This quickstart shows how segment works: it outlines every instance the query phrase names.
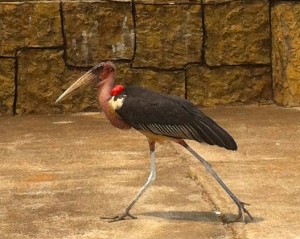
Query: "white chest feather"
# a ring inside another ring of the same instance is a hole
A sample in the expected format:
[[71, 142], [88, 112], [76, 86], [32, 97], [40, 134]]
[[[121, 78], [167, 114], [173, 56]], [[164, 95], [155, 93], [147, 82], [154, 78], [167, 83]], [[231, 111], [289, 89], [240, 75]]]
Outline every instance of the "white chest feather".
[[114, 95], [109, 101], [108, 103], [111, 109], [115, 111], [121, 108], [126, 97], [118, 98], [117, 99]]

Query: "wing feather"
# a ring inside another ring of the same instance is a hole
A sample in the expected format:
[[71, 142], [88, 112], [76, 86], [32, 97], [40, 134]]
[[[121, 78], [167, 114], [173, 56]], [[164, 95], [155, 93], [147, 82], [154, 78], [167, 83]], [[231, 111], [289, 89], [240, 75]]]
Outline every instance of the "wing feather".
[[123, 93], [126, 97], [121, 108], [116, 111], [125, 122], [138, 130], [158, 135], [162, 135], [177, 139], [192, 139], [201, 142], [205, 142], [212, 145], [217, 145], [229, 149], [236, 150], [237, 146], [233, 138], [214, 121], [205, 115], [189, 101], [176, 97], [159, 94], [139, 87], [127, 87]]

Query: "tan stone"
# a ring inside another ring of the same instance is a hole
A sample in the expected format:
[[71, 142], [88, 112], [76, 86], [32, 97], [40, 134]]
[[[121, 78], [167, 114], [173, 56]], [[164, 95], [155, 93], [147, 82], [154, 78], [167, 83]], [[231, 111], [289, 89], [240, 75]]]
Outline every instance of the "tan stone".
[[241, 0], [203, 0], [203, 3], [206, 4], [220, 4], [232, 2], [241, 2]]
[[136, 53], [134, 61], [134, 67], [140, 67], [149, 66], [163, 68], [183, 68], [183, 66], [190, 62], [201, 62], [202, 32], [201, 5], [196, 5], [183, 4], [179, 5], [150, 5], [136, 4], [136, 32], [137, 36], [136, 43]]
[[180, 96], [181, 97], [185, 97], [185, 75], [183, 70], [171, 71], [164, 71], [162, 70], [158, 71], [147, 69], [131, 69], [130, 64], [118, 63], [116, 65], [117, 69], [116, 80], [116, 84], [120, 84], [126, 86], [137, 86], [146, 88], [160, 93]]
[[272, 84], [270, 68], [266, 67], [247, 67], [235, 66], [217, 67], [211, 68], [193, 65], [188, 67], [187, 72], [187, 95], [188, 99], [199, 105], [210, 106], [218, 104], [243, 103], [266, 102], [272, 100]]
[[[75, 113], [79, 112], [98, 111], [99, 111], [99, 109], [97, 97], [97, 90], [94, 85], [90, 85], [80, 89], [78, 90], [80, 91], [69, 98], [58, 104], [57, 107], [59, 107], [62, 112], [71, 112]], [[66, 68], [65, 69], [64, 77], [65, 79], [64, 84], [61, 86], [59, 94], [55, 96], [55, 100], [74, 82], [82, 75], [87, 71], [83, 70], [79, 70], [73, 69], [73, 70]]]
[[[94, 85], [81, 90], [81, 92], [62, 102], [56, 105], [54, 103], [58, 96], [83, 74], [88, 70], [83, 70], [69, 69], [65, 67], [63, 59], [63, 52], [58, 50], [29, 50], [20, 52], [19, 59], [18, 95], [17, 114], [26, 113], [50, 113], [69, 112], [92, 111], [98, 111], [97, 92]], [[141, 86], [162, 93], [176, 95], [184, 97], [185, 91], [185, 76], [184, 71], [156, 71], [141, 69], [132, 69], [129, 63], [116, 63], [117, 71], [116, 80], [116, 84], [121, 84], [127, 86], [132, 85]]]
[[133, 69], [133, 77], [130, 83], [132, 85], [137, 85], [157, 92], [165, 94], [176, 95], [181, 97], [185, 97], [185, 76], [184, 71], [156, 71], [140, 69]]
[[72, 82], [85, 72], [83, 71], [78, 71], [65, 68], [63, 57], [63, 51], [57, 50], [27, 50], [20, 52], [19, 57], [18, 92], [17, 107], [17, 113], [45, 113], [74, 112], [91, 110], [95, 110], [98, 108], [96, 98], [96, 90], [92, 86], [81, 93], [59, 104], [55, 104], [55, 101], [64, 90], [70, 86]]
[[106, 2], [80, 2], [67, 2], [63, 3], [64, 21], [67, 50], [67, 63], [76, 66], [88, 66], [95, 65], [104, 60], [119, 59], [130, 59], [133, 57], [134, 41], [134, 34], [132, 12], [130, 3]]
[[34, 2], [18, 3], [0, 3], [0, 55], [5, 56], [15, 56], [16, 50], [25, 47], [47, 47], [60, 46], [63, 44], [59, 6], [59, 2]]
[[130, 81], [131, 83], [133, 79], [131, 64], [129, 63], [125, 63], [115, 62], [116, 70], [116, 77], [115, 84], [120, 84], [125, 86], [130, 84]]
[[212, 66], [225, 65], [252, 64], [270, 64], [270, 44], [269, 17], [268, 0], [250, 1], [242, 1], [216, 5], [205, 5], [205, 12], [206, 44], [206, 51], [205, 55], [207, 64]]
[[272, 25], [273, 49], [272, 54], [273, 76], [274, 100], [279, 104], [287, 106], [300, 106], [300, 31], [300, 4], [288, 3], [283, 3], [274, 6], [272, 10]]
[[18, 88], [17, 109], [17, 113], [54, 113], [60, 112], [54, 105], [55, 100], [60, 93], [60, 87], [63, 83], [64, 63], [62, 56], [64, 52], [57, 50], [23, 50], [18, 56]]
[[176, 4], [188, 3], [192, 4], [199, 3], [197, 4], [201, 3], [201, 0], [135, 0], [135, 3], [148, 4], [157, 4], [155, 5], [164, 4], [171, 4], [169, 5]]
[[12, 114], [13, 112], [13, 106], [15, 91], [15, 84], [14, 80], [15, 70], [15, 60], [13, 59], [8, 59], [2, 58], [4, 59], [0, 59], [0, 116], [3, 114]]

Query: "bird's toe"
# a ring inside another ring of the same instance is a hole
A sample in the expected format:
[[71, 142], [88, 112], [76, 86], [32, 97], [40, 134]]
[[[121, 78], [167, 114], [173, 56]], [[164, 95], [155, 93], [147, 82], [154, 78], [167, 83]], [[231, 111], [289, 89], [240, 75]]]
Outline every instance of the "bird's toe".
[[249, 211], [245, 208], [245, 205], [249, 205], [249, 204], [242, 202], [241, 201], [238, 205], [238, 209], [239, 211], [237, 216], [235, 220], [235, 222], [240, 221], [238, 220], [242, 219], [242, 222], [246, 223], [246, 213], [250, 219], [253, 220], [253, 218]]
[[115, 222], [123, 220], [133, 219], [137, 219], [137, 217], [130, 214], [131, 213], [125, 212], [119, 215], [108, 217], [101, 217], [101, 219], [107, 219], [109, 223], [110, 222]]

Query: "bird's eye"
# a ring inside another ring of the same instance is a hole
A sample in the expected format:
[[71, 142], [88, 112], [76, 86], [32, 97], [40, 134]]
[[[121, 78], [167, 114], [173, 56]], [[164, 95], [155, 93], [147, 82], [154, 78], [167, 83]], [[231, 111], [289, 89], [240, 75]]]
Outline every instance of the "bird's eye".
[[96, 66], [92, 69], [98, 72], [102, 71], [104, 67], [104, 65], [102, 64], [100, 64]]
[[103, 71], [104, 66], [101, 62], [101, 64], [94, 66], [89, 72], [93, 74], [98, 75]]

